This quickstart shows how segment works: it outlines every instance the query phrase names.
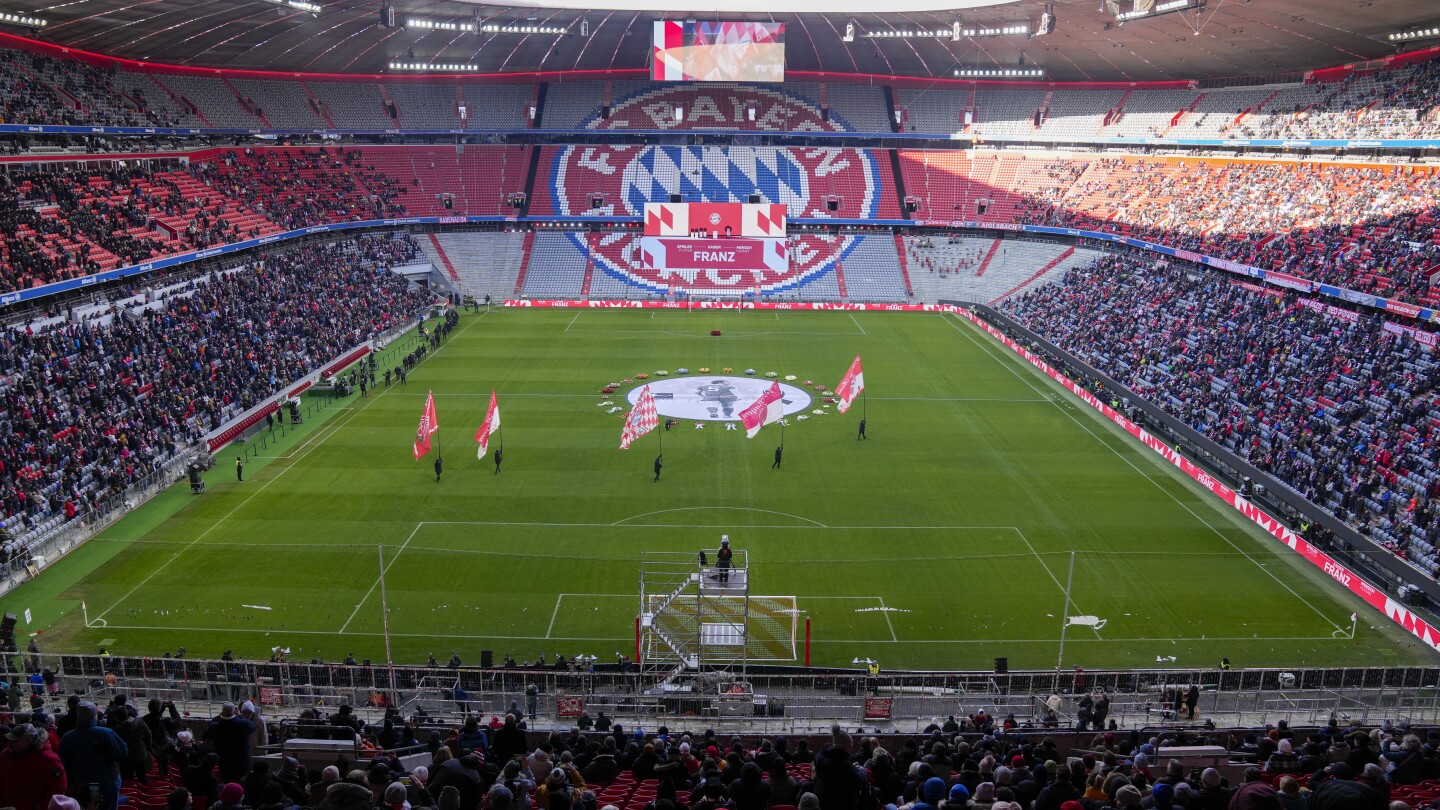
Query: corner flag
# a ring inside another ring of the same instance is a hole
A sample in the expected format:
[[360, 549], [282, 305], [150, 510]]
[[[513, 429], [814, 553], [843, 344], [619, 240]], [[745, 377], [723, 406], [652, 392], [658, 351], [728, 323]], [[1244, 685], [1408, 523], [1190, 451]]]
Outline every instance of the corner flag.
[[632, 410], [627, 414], [622, 433], [620, 449], [627, 449], [634, 442], [658, 426], [658, 414], [653, 396], [647, 383], [642, 389]]
[[419, 460], [431, 450], [430, 436], [438, 430], [438, 418], [432, 390], [428, 395], [417, 430], [416, 439], [413, 446], [414, 460]]
[[837, 398], [837, 410], [843, 414], [849, 410], [855, 399], [864, 388], [864, 381], [861, 360], [858, 354], [852, 364], [836, 387], [835, 391]]
[[496, 395], [493, 389], [487, 413], [484, 420], [475, 435], [475, 439], [478, 444], [478, 458], [483, 461], [486, 457], [489, 440], [492, 434], [500, 428], [500, 417]]
[[753, 438], [764, 425], [776, 422], [783, 416], [783, 394], [777, 381], [768, 389], [753, 403], [740, 412], [741, 420], [747, 431], [747, 438]]

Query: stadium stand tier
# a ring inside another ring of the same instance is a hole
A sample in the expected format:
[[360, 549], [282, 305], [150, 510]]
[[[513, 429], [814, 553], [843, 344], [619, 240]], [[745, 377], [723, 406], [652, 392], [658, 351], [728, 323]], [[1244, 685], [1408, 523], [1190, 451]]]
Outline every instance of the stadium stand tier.
[[1012, 316], [1261, 469], [1272, 474], [1431, 576], [1440, 572], [1434, 514], [1440, 479], [1432, 449], [1440, 415], [1435, 383], [1437, 370], [1428, 347], [1386, 328], [1384, 320], [1316, 310], [1298, 295], [1245, 286], [1212, 273], [1197, 274], [1149, 258], [1110, 256], [1070, 270], [1059, 283], [1038, 287], [1003, 305]]
[[[372, 235], [337, 245], [290, 248], [241, 270], [202, 277], [75, 314], [38, 331], [28, 327], [6, 329], [0, 337], [0, 395], [5, 403], [0, 450], [0, 502], [3, 506], [9, 559], [25, 553], [27, 537], [86, 511], [154, 471], [209, 430], [345, 350], [412, 317], [432, 299], [395, 274], [377, 273], [375, 268], [412, 259], [418, 252], [407, 236]], [[250, 329], [252, 323], [266, 323], [264, 331]]]

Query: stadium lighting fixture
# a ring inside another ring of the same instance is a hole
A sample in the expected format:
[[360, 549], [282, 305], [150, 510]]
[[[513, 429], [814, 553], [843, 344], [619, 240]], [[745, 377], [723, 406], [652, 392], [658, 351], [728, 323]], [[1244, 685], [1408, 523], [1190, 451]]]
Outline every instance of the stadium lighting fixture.
[[862, 36], [866, 38], [901, 39], [933, 38], [938, 39], [953, 39], [959, 37], [980, 37], [1014, 35], [1029, 35], [1029, 26], [1022, 24], [1015, 24], [996, 28], [963, 28], [956, 26], [938, 29], [895, 29], [880, 31], [866, 31]]
[[1043, 70], [1038, 68], [956, 68], [953, 72], [954, 76], [960, 78], [975, 78], [1024, 79], [1043, 78], [1044, 74]]
[[40, 28], [48, 25], [48, 21], [42, 18], [33, 17], [13, 14], [6, 12], [0, 12], [0, 23], [22, 26], [33, 28]]
[[474, 22], [442, 21], [430, 20], [422, 18], [406, 18], [406, 28], [412, 29], [495, 34], [516, 34], [529, 35], [533, 34], [563, 36], [569, 33], [568, 27], [513, 24], [478, 24]]
[[270, 0], [273, 4], [319, 15], [322, 9], [319, 5], [301, 0]]
[[479, 69], [475, 64], [444, 63], [424, 63], [402, 62], [390, 62], [389, 70], [402, 71], [475, 72]]
[[468, 23], [448, 21], [437, 21], [420, 18], [406, 18], [405, 27], [411, 29], [434, 30], [465, 32], [472, 32], [476, 30], [476, 26], [472, 23]]
[[568, 29], [564, 27], [552, 26], [518, 25], [503, 25], [490, 24], [481, 26], [480, 31], [484, 33], [531, 34], [541, 34], [561, 36], [568, 34]]
[[1403, 42], [1438, 37], [1440, 37], [1440, 27], [1433, 27], [1424, 29], [1416, 29], [1408, 31], [1390, 33], [1386, 38], [1391, 42]]

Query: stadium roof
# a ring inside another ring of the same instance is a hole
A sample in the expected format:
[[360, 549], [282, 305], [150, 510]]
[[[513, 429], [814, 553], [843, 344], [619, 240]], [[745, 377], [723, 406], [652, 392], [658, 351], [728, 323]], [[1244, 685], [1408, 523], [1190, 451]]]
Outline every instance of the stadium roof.
[[[704, 19], [744, 19], [786, 22], [788, 70], [949, 77], [957, 67], [1014, 67], [1021, 62], [1044, 69], [1046, 79], [1062, 81], [1131, 81], [1210, 78], [1290, 72], [1372, 59], [1396, 52], [1386, 34], [1435, 24], [1440, 15], [1433, 0], [1209, 0], [1208, 7], [1119, 23], [1103, 0], [1052, 0], [1057, 25], [1050, 36], [1013, 35], [964, 38], [869, 38], [864, 32], [948, 28], [959, 18], [966, 27], [987, 28], [1022, 23], [1033, 29], [1048, 4], [1040, 0], [1003, 2], [949, 11], [892, 11], [882, 14], [811, 13], [701, 14]], [[651, 21], [676, 14], [686, 0], [603, 0], [604, 4], [642, 10], [587, 10], [491, 5], [463, 0], [394, 0], [398, 27], [381, 26], [382, 0], [306, 0], [320, 5], [318, 15], [292, 7], [299, 0], [52, 0], [52, 4], [6, 9], [44, 18], [49, 24], [34, 35], [57, 44], [133, 59], [206, 67], [326, 73], [384, 73], [391, 61], [474, 64], [480, 72], [514, 72], [645, 68], [649, 62]], [[570, 34], [475, 33], [401, 27], [407, 18], [566, 28]], [[887, 9], [933, 8], [936, 0], [894, 0]], [[841, 40], [852, 19], [861, 35], [849, 44]], [[952, 6], [975, 6], [988, 0], [955, 0]], [[787, 8], [785, 0], [773, 0], [766, 7]], [[815, 0], [790, 0], [804, 8]]]

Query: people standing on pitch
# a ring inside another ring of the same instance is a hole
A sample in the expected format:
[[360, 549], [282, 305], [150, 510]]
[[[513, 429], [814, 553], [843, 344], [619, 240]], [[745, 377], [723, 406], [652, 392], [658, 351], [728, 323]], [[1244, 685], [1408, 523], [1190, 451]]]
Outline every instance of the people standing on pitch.
[[502, 448], [497, 446], [493, 456], [494, 458], [495, 468], [494, 473], [497, 474], [500, 472], [503, 459], [503, 453]]
[[243, 482], [243, 459], [237, 456], [236, 462], [237, 481]]
[[662, 467], [662, 456], [658, 454], [654, 462], [654, 482], [658, 482], [660, 479]]
[[772, 469], [778, 469], [781, 467], [783, 450], [783, 445], [776, 447], [774, 455], [774, 461], [772, 465]]
[[730, 547], [728, 535], [722, 535], [721, 545], [716, 554], [718, 571], [717, 576], [719, 582], [728, 584], [733, 553]]
[[866, 420], [863, 416], [859, 423], [857, 441], [866, 439]]
[[434, 468], [436, 476], [436, 483], [440, 482], [443, 469], [443, 457], [438, 455], [434, 463]]

